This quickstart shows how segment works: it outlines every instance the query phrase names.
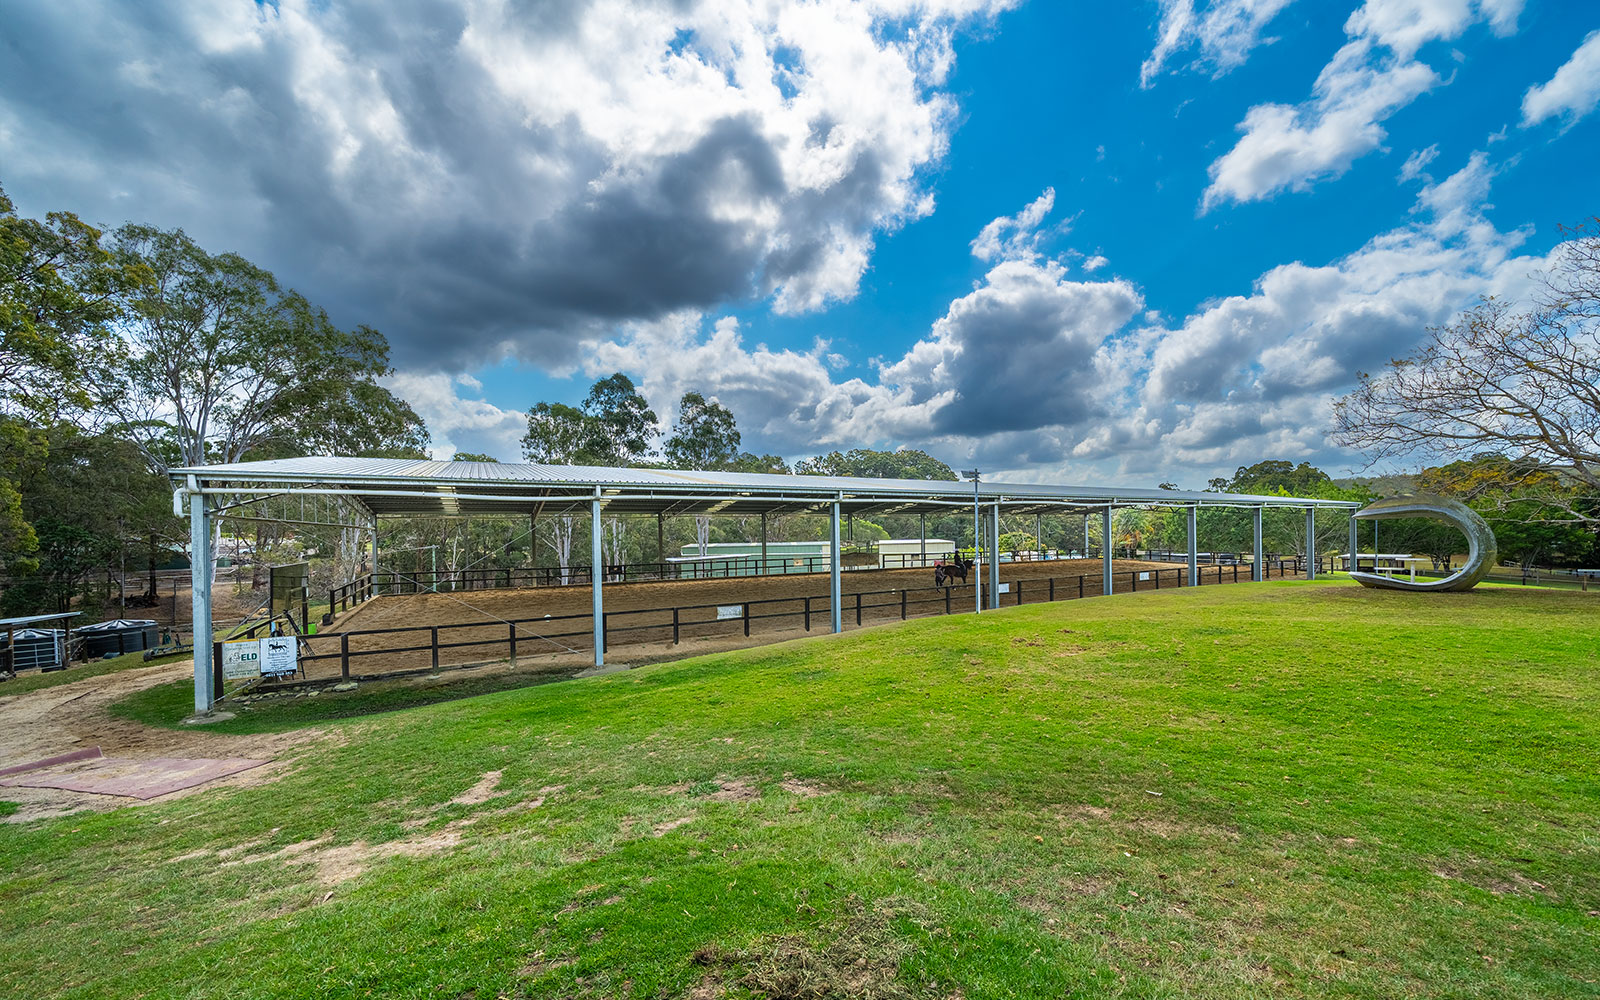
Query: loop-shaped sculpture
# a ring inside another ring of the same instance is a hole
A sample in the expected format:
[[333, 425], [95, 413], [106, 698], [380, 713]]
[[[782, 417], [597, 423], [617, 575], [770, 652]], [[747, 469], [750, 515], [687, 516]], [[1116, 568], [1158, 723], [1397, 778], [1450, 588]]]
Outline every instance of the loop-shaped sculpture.
[[1497, 545], [1490, 526], [1473, 510], [1459, 501], [1435, 496], [1419, 495], [1392, 497], [1377, 501], [1356, 512], [1352, 517], [1364, 520], [1380, 520], [1413, 517], [1423, 517], [1443, 522], [1459, 529], [1466, 538], [1469, 548], [1467, 560], [1460, 569], [1441, 579], [1421, 581], [1406, 580], [1374, 573], [1359, 572], [1352, 567], [1351, 577], [1366, 587], [1414, 591], [1463, 591], [1471, 588], [1488, 576], [1498, 561]]

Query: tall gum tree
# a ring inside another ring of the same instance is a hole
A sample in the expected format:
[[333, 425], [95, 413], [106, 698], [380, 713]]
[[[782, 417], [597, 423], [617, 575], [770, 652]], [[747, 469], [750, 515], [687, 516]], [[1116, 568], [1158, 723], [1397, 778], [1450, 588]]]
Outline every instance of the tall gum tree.
[[143, 279], [125, 295], [116, 351], [101, 355], [99, 383], [121, 387], [104, 401], [155, 471], [165, 474], [173, 464], [202, 465], [297, 453], [425, 456], [426, 428], [411, 408], [377, 382], [390, 372], [387, 340], [370, 326], [344, 330], [297, 292], [281, 287], [272, 274], [234, 253], [210, 254], [181, 231], [130, 224], [117, 230], [113, 252], [120, 267], [141, 270]]

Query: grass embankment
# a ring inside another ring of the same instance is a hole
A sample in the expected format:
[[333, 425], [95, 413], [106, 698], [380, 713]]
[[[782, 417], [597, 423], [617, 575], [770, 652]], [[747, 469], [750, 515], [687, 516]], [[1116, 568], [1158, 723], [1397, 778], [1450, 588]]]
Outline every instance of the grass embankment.
[[1268, 584], [1122, 596], [939, 619], [662, 665], [605, 678], [508, 692], [346, 723], [277, 783], [8, 829], [0, 839], [0, 993], [123, 996], [947, 997], [1174, 996], [1538, 997], [1600, 995], [1600, 676], [1593, 605], [1584, 597], [1496, 588], [1457, 595], [1379, 593], [1343, 585]]

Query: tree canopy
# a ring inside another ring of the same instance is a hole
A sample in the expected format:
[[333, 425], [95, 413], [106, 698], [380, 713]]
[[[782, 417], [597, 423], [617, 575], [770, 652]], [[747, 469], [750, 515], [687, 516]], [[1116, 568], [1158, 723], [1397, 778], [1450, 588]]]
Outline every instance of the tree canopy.
[[800, 474], [895, 479], [957, 480], [956, 474], [947, 464], [918, 449], [905, 449], [894, 451], [879, 451], [868, 449], [853, 449], [846, 453], [836, 451], [797, 463], [794, 470]]
[[120, 328], [124, 351], [100, 361], [98, 384], [118, 387], [103, 400], [157, 471], [164, 472], [174, 460], [190, 466], [293, 453], [330, 453], [425, 457], [426, 430], [413, 410], [376, 381], [389, 373], [387, 340], [368, 326], [343, 331], [299, 293], [281, 287], [272, 274], [234, 253], [208, 253], [181, 231], [129, 224], [116, 232], [115, 258], [125, 269], [141, 268], [148, 276], [127, 294]]
[[680, 401], [679, 412], [664, 448], [664, 454], [669, 465], [676, 468], [714, 470], [724, 468], [738, 455], [741, 438], [733, 413], [713, 399], [709, 400], [697, 391], [685, 392]]

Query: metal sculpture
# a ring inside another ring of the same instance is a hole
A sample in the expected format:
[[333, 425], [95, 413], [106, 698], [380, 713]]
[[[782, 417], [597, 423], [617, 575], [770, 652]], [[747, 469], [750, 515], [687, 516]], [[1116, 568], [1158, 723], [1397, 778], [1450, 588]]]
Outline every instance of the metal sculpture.
[[1423, 517], [1443, 522], [1459, 529], [1466, 538], [1469, 548], [1467, 559], [1460, 569], [1442, 579], [1421, 581], [1405, 580], [1379, 574], [1356, 571], [1353, 566], [1350, 576], [1366, 587], [1412, 591], [1463, 591], [1471, 588], [1488, 576], [1499, 560], [1496, 543], [1490, 526], [1473, 510], [1459, 501], [1435, 496], [1418, 495], [1392, 497], [1377, 501], [1356, 512], [1353, 518], [1373, 521], [1409, 517]]

